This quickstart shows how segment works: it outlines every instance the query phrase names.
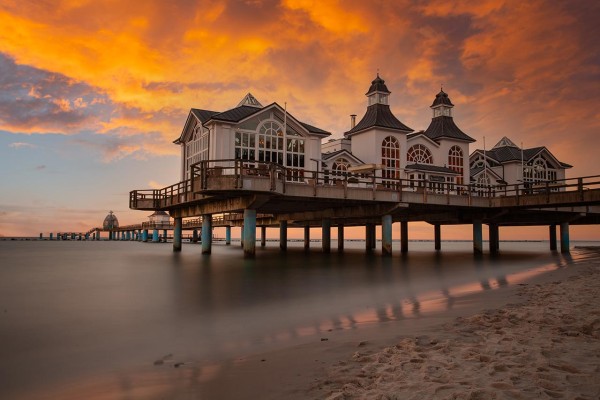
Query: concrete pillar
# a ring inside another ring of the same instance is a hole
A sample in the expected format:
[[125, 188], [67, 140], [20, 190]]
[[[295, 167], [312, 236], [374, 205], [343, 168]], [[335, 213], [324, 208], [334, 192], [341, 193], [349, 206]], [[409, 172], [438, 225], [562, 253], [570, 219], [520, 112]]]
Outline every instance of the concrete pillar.
[[265, 247], [266, 245], [266, 226], [262, 226], [261, 229], [261, 247]]
[[310, 250], [310, 227], [311, 226], [307, 225], [305, 226], [304, 227], [304, 250], [306, 251]]
[[163, 230], [163, 237], [166, 244], [167, 241], [167, 230], [165, 230], [167, 229]]
[[561, 253], [569, 253], [570, 251], [569, 225], [569, 223], [568, 222], [564, 222], [560, 224], [560, 241]]
[[231, 243], [231, 226], [226, 226], [226, 245], [230, 245]]
[[159, 240], [159, 233], [158, 229], [154, 229], [153, 231], [152, 242], [158, 242]]
[[148, 229], [144, 229], [142, 235], [142, 241], [144, 242], [148, 242]]
[[202, 217], [202, 227], [201, 234], [202, 250], [202, 254], [211, 254], [212, 240], [212, 214], [203, 214]]
[[441, 249], [441, 225], [439, 224], [435, 224], [434, 227], [434, 247], [436, 251], [442, 250]]
[[100, 241], [101, 239], [101, 232], [99, 229], [97, 232], [96, 240]]
[[49, 233], [49, 240], [53, 240], [53, 233]]
[[283, 252], [287, 250], [287, 228], [288, 224], [287, 220], [283, 220], [281, 221], [280, 222], [280, 248]]
[[344, 248], [344, 225], [342, 224], [338, 224], [338, 250], [343, 250]]
[[198, 230], [196, 229], [193, 230], [192, 239], [192, 243], [197, 243], [198, 241]]
[[127, 231], [126, 234], [126, 240], [129, 241], [131, 240], [131, 231]]
[[482, 225], [482, 221], [480, 220], [477, 220], [473, 221], [473, 249], [475, 254], [482, 254], [483, 252], [483, 246]]
[[375, 250], [377, 247], [377, 237], [376, 230], [377, 226], [375, 224], [371, 224], [371, 249]]
[[326, 218], [322, 220], [322, 249], [324, 253], [329, 253], [331, 249], [331, 219], [327, 218]]
[[400, 225], [401, 227], [401, 252], [403, 253], [407, 253], [408, 251], [408, 221], [401, 221]]
[[392, 215], [384, 215], [382, 218], [382, 256], [392, 256]]
[[372, 252], [372, 243], [371, 245], [372, 238], [372, 234], [371, 223], [367, 223], [365, 226], [365, 248], [368, 254]]
[[550, 246], [550, 250], [554, 251], [557, 250], [557, 238], [556, 225], [550, 225], [549, 228], [549, 236]]
[[246, 209], [244, 211], [244, 216], [243, 235], [244, 239], [243, 243], [244, 255], [246, 257], [252, 257], [255, 255], [256, 241], [256, 210]]
[[244, 234], [245, 234], [244, 230], [244, 226], [242, 225], [240, 233], [240, 247], [244, 248]]
[[86, 241], [89, 240], [90, 234], [88, 233], [85, 234], [85, 239]]
[[43, 239], [43, 233], [41, 233], [40, 232], [39, 237], [40, 240]]
[[499, 226], [496, 224], [490, 224], [488, 225], [489, 233], [489, 249], [491, 254], [497, 254], [499, 250]]
[[173, 251], [176, 252], [180, 252], [182, 249], [182, 219], [183, 218], [179, 217], [174, 219], [173, 242]]

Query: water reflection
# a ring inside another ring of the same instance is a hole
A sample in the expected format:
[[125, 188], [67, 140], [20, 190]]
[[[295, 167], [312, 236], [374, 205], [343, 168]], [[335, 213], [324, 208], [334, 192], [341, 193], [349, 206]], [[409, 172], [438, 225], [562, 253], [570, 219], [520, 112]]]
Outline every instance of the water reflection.
[[[355, 249], [350, 246], [342, 253], [323, 254], [317, 251], [305, 253], [302, 247], [282, 253], [276, 248], [259, 249], [256, 259], [244, 259], [238, 246], [214, 246], [212, 256], [201, 256], [199, 246], [185, 246], [183, 253], [170, 253], [170, 246], [115, 243], [96, 243], [90, 249], [106, 247], [111, 250], [96, 253], [82, 252], [82, 243], [53, 243], [50, 248], [69, 245], [68, 259], [56, 263], [57, 256], [38, 252], [36, 261], [27, 260], [26, 252], [17, 254], [2, 264], [16, 266], [0, 276], [0, 299], [9, 312], [4, 314], [6, 331], [0, 375], [13, 382], [24, 376], [35, 376], [38, 382], [68, 381], [74, 376], [89, 376], [141, 365], [151, 365], [157, 357], [171, 353], [181, 357], [187, 371], [172, 374], [185, 374], [191, 386], [236, 366], [222, 362], [250, 353], [327, 338], [329, 331], [359, 329], [369, 324], [388, 324], [395, 321], [425, 318], [434, 313], [452, 311], [464, 305], [460, 297], [479, 291], [493, 290], [517, 283], [548, 270], [559, 268], [594, 255], [581, 251], [566, 254], [512, 250], [507, 245], [498, 257], [473, 257], [469, 248], [453, 251], [450, 245], [442, 252], [412, 250], [409, 254], [383, 258], [378, 254], [365, 254], [360, 242]], [[140, 383], [140, 376], [119, 375], [110, 385], [126, 399]], [[22, 287], [22, 281], [38, 296], [34, 299], [11, 288]], [[30, 352], [18, 351], [24, 348], [35, 348]], [[42, 263], [38, 269], [30, 269], [36, 263]], [[11, 312], [22, 309], [21, 315]], [[52, 265], [43, 264], [47, 258]]]

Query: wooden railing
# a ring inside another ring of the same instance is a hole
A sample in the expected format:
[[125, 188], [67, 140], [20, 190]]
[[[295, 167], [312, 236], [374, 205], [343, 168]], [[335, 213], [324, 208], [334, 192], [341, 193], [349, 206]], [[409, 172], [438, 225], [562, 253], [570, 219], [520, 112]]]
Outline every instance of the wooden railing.
[[130, 192], [130, 208], [137, 209], [142, 204], [144, 209], [166, 209], [172, 206], [196, 200], [202, 193], [211, 193], [210, 184], [211, 180], [228, 179], [228, 189], [243, 189], [244, 178], [267, 179], [270, 191], [281, 191], [284, 195], [288, 185], [306, 185], [316, 187], [341, 186], [345, 188], [361, 188], [376, 191], [394, 191], [400, 193], [399, 202], [403, 191], [423, 193], [423, 201], [426, 202], [427, 194], [467, 196], [471, 205], [470, 197], [488, 198], [550, 195], [559, 192], [579, 192], [582, 199], [584, 191], [592, 189], [600, 189], [600, 175], [588, 176], [543, 182], [496, 186], [487, 186], [474, 184], [464, 185], [447, 182], [439, 182], [424, 180], [414, 180], [380, 176], [376, 173], [366, 174], [332, 171], [327, 172], [284, 167], [275, 163], [243, 160], [211, 160], [195, 163], [190, 168], [190, 179], [160, 189], [136, 190]]

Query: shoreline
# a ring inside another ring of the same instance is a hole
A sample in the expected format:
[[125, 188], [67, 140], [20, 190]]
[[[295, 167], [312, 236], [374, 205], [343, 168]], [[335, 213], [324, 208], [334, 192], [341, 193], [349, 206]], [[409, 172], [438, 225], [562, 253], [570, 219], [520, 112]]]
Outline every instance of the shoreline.
[[[600, 311], [600, 249], [593, 247], [586, 251], [588, 257], [531, 278], [522, 283], [461, 296], [456, 299], [460, 307], [423, 318], [410, 318], [363, 326], [358, 329], [334, 329], [308, 339], [305, 343], [256, 354], [240, 356], [215, 365], [203, 365], [193, 360], [180, 360], [176, 356], [167, 356], [138, 370], [74, 382], [67, 387], [52, 387], [30, 393], [24, 399], [67, 398], [110, 399], [114, 398], [225, 399], [249, 398], [274, 399], [417, 398], [492, 398], [552, 398], [563, 393], [545, 383], [554, 381], [553, 370], [537, 372], [548, 375], [530, 376], [525, 381], [542, 382], [551, 393], [539, 392], [516, 395], [515, 382], [506, 383], [497, 376], [510, 373], [516, 363], [503, 360], [506, 372], [493, 369], [501, 363], [487, 354], [473, 350], [475, 340], [490, 337], [498, 339], [493, 351], [505, 351], [500, 346], [520, 343], [516, 334], [511, 334], [512, 341], [502, 341], [495, 336], [497, 329], [508, 330], [510, 325], [495, 327], [494, 323], [506, 324], [516, 318], [523, 323], [528, 322], [520, 313], [526, 306], [538, 311], [544, 308], [558, 285], [565, 296], [578, 295], [586, 277], [590, 277], [588, 292], [596, 294], [588, 304]], [[471, 369], [467, 377], [455, 378], [451, 374], [464, 369], [462, 365], [477, 363], [477, 354], [489, 357], [487, 364], [495, 374], [469, 380], [478, 369]], [[448, 367], [447, 376], [435, 378], [441, 382], [434, 382], [429, 368], [441, 366], [433, 362], [444, 362]], [[563, 371], [559, 373], [570, 377], [572, 385], [588, 385], [579, 374]], [[543, 302], [534, 304], [531, 299], [537, 294], [548, 295]], [[592, 333], [597, 332], [600, 326], [592, 321], [581, 325], [589, 325]], [[596, 344], [587, 354], [600, 354], [600, 346]], [[454, 364], [439, 359], [443, 356], [452, 357]], [[577, 370], [585, 372], [576, 362], [569, 362]], [[407, 366], [414, 367], [411, 375], [402, 369]], [[597, 357], [594, 365], [600, 372], [600, 364]], [[553, 343], [552, 338], [544, 337], [545, 342]], [[592, 383], [592, 390], [598, 389], [598, 384]], [[508, 354], [502, 358], [520, 356]], [[575, 308], [574, 314], [583, 310]]]
[[[599, 247], [587, 248], [597, 258], [577, 262], [535, 277], [526, 282], [489, 292], [482, 292], [463, 297], [460, 301], [474, 305], [448, 315], [441, 315], [424, 320], [394, 321], [353, 331], [332, 332], [321, 341], [244, 358], [231, 371], [223, 371], [197, 389], [199, 397], [231, 399], [243, 397], [269, 399], [411, 399], [448, 398], [466, 399], [521, 398], [525, 399], [562, 398], [596, 399], [600, 394], [600, 382], [593, 381], [600, 371], [600, 253]], [[574, 356], [564, 360], [561, 346], [566, 346]], [[569, 329], [563, 330], [562, 322], [565, 315], [570, 317]], [[579, 300], [583, 287], [588, 295]], [[408, 323], [401, 332], [398, 325], [404, 322]], [[569, 298], [569, 302], [561, 303], [561, 296]]]

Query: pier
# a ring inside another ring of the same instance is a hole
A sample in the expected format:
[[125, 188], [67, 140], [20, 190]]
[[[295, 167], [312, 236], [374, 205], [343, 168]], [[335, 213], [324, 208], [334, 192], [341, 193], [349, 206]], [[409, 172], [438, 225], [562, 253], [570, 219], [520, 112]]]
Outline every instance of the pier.
[[432, 225], [436, 251], [440, 250], [442, 225], [473, 225], [473, 249], [475, 253], [483, 252], [483, 225], [488, 225], [490, 254], [499, 252], [500, 226], [549, 226], [550, 250], [557, 250], [557, 226], [560, 231], [560, 248], [562, 252], [569, 252], [569, 225], [600, 224], [600, 176], [578, 177], [534, 185], [521, 184], [498, 187], [384, 178], [376, 174], [347, 172], [333, 175], [318, 171], [290, 169], [274, 163], [242, 160], [212, 160], [195, 163], [190, 168], [190, 178], [162, 189], [130, 191], [129, 206], [133, 210], [166, 211], [174, 220], [173, 251], [180, 251], [182, 229], [202, 229], [202, 253], [209, 254], [211, 250], [212, 228], [225, 225], [227, 240], [230, 244], [231, 227], [242, 227], [242, 247], [246, 256], [252, 257], [256, 250], [256, 229], [261, 228], [263, 246], [266, 227], [280, 229], [280, 248], [284, 251], [287, 246], [287, 229], [292, 228], [304, 228], [305, 248], [310, 244], [310, 228], [318, 227], [322, 229], [322, 251], [331, 251], [331, 228], [336, 227], [338, 231], [338, 248], [343, 249], [344, 227], [363, 226], [365, 230], [365, 250], [369, 252], [375, 248], [375, 226], [382, 226], [382, 256], [392, 255], [393, 223], [400, 222], [400, 252], [408, 252], [409, 222], [423, 221]]

